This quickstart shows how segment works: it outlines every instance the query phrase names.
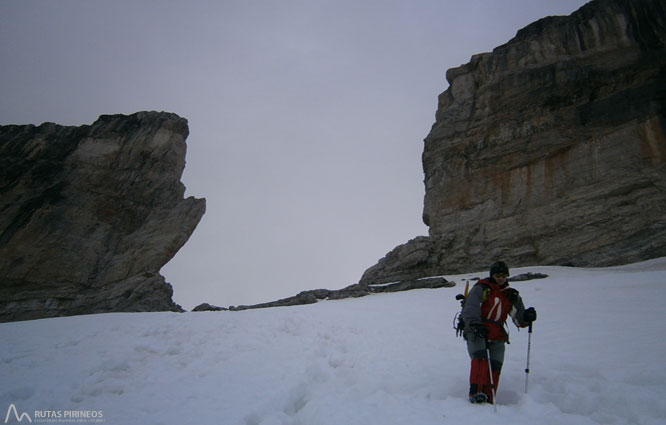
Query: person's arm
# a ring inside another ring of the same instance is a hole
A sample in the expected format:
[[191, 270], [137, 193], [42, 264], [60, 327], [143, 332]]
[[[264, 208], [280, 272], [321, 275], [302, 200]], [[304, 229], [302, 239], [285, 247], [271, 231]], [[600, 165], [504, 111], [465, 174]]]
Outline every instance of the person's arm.
[[470, 325], [483, 323], [481, 316], [481, 306], [483, 299], [484, 286], [477, 283], [471, 289], [465, 301], [461, 314], [461, 316], [465, 324], [466, 330], [470, 330]]
[[524, 320], [524, 315], [525, 309], [524, 304], [520, 295], [518, 295], [516, 290], [515, 302], [514, 300], [510, 314], [510, 315], [514, 324], [518, 327], [526, 327], [530, 324]]
[[523, 301], [517, 291], [515, 291], [515, 301], [513, 301], [513, 305], [510, 314], [512, 320], [517, 327], [526, 327], [530, 325], [530, 323], [536, 320], [536, 312], [533, 307], [525, 308]]

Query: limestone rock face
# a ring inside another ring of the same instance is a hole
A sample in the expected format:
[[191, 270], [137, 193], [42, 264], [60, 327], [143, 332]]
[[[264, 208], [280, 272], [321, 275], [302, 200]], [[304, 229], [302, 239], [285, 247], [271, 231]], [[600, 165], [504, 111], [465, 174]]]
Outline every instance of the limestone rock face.
[[666, 255], [666, 2], [643, 0], [600, 0], [589, 3], [568, 17], [546, 17], [520, 30], [512, 40], [488, 53], [474, 55], [470, 62], [445, 73], [450, 86], [439, 98], [436, 121], [426, 139], [422, 158], [425, 177], [424, 223], [429, 226], [429, 237], [418, 238], [394, 250], [362, 276], [361, 282], [390, 281], [394, 279], [486, 269], [496, 259], [504, 259], [511, 266], [541, 264], [567, 264], [583, 266], [617, 265]]
[[183, 310], [171, 300], [172, 288], [158, 272], [169, 261], [189, 238], [205, 211], [205, 199], [183, 198], [185, 189], [180, 180], [185, 165], [186, 139], [189, 132], [186, 120], [171, 113], [142, 112], [132, 115], [101, 116], [92, 126], [66, 127], [50, 123], [40, 125], [0, 126], [0, 300], [0, 322], [66, 315], [122, 311]]

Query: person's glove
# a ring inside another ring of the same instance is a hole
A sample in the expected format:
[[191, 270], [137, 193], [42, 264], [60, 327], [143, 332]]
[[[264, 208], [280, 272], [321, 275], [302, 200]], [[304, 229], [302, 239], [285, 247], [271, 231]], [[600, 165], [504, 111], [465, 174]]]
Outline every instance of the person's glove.
[[528, 307], [524, 312], [523, 316], [523, 320], [528, 323], [530, 323], [536, 320], [537, 316], [536, 311], [533, 307]]
[[469, 327], [471, 332], [478, 337], [482, 339], [486, 339], [488, 335], [488, 328], [482, 323], [471, 323]]

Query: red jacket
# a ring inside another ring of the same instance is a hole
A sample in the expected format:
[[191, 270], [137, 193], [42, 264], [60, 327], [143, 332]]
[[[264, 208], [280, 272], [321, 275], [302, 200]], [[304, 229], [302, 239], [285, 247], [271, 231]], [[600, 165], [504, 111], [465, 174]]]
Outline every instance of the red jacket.
[[[461, 314], [468, 332], [469, 326], [475, 323], [483, 323], [488, 329], [488, 341], [508, 341], [508, 335], [503, 326], [510, 315], [516, 326], [523, 327], [529, 325], [522, 320], [525, 308], [521, 298], [515, 290], [510, 289], [508, 282], [501, 286], [492, 279], [488, 278], [476, 283], [467, 297]], [[511, 291], [515, 294], [513, 302], [508, 298]]]

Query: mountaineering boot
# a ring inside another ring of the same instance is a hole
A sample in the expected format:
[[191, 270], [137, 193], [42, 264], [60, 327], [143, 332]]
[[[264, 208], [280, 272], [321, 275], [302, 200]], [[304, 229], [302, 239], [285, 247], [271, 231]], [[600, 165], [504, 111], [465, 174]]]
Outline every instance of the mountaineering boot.
[[493, 378], [492, 384], [490, 383], [486, 384], [481, 387], [481, 391], [487, 395], [487, 402], [491, 404], [495, 402], [494, 397], [497, 393], [498, 383], [499, 385], [500, 372], [493, 370], [492, 374]]
[[[470, 388], [469, 393], [471, 402], [476, 403], [480, 402], [484, 403], [488, 401], [492, 396], [490, 381], [490, 373], [487, 359], [483, 358], [477, 358], [471, 360], [470, 381]], [[480, 401], [472, 401], [472, 398], [478, 399]]]
[[470, 394], [469, 397], [469, 401], [474, 404], [477, 404], [484, 403], [488, 402], [488, 398], [486, 394], [484, 393], [477, 393], [475, 394]]
[[493, 392], [492, 387], [489, 383], [488, 385], [484, 385], [482, 388], [482, 394], [484, 394], [488, 403], [493, 404], [494, 402]]

